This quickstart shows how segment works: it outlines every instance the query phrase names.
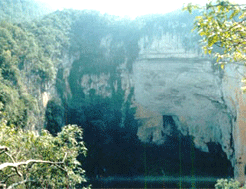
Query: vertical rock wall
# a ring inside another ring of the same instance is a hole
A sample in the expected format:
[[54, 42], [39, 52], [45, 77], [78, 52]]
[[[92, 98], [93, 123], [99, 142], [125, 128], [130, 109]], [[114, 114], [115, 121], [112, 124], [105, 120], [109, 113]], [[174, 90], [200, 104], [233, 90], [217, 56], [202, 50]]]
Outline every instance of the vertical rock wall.
[[245, 98], [240, 89], [240, 81], [241, 77], [239, 73], [245, 71], [234, 66], [228, 66], [224, 71], [212, 64], [210, 57], [201, 57], [200, 49], [188, 48], [183, 43], [188, 42], [180, 33], [164, 32], [160, 27], [161, 34], [157, 36], [144, 35], [138, 40], [139, 50], [138, 58], [133, 64], [133, 70], [129, 69], [129, 63], [137, 56], [138, 50], [136, 44], [131, 44], [137, 40], [127, 41], [128, 37], [133, 35], [124, 36], [124, 39], [116, 41], [112, 46], [113, 37], [109, 35], [97, 40], [98, 47], [93, 47], [98, 51], [86, 52], [82, 51], [75, 56], [64, 58], [64, 64], [58, 71], [56, 87], [66, 111], [73, 111], [77, 114], [76, 119], [68, 118], [68, 122], [85, 123], [92, 127], [96, 126], [101, 128], [110, 127], [117, 127], [132, 126], [127, 122], [126, 117], [135, 116], [135, 120], [139, 120], [137, 135], [142, 142], [151, 142], [161, 145], [165, 145], [166, 138], [172, 131], [171, 124], [167, 124], [163, 127], [163, 116], [172, 117], [178, 130], [184, 135], [192, 136], [196, 147], [205, 152], [209, 152], [208, 144], [214, 143], [220, 145], [235, 168], [235, 177], [244, 180], [244, 169], [246, 158], [244, 145], [246, 141], [244, 126], [246, 114]]
[[155, 40], [146, 48], [142, 44], [139, 58], [134, 65], [134, 69], [135, 97], [137, 102], [148, 109], [159, 114], [172, 116], [178, 129], [185, 135], [193, 136], [196, 147], [209, 153], [208, 144], [212, 142], [220, 144], [227, 157], [235, 168], [234, 173], [236, 178], [242, 182], [245, 181], [245, 164], [246, 158], [245, 154], [246, 134], [245, 124], [246, 110], [246, 99], [240, 88], [243, 74], [245, 70], [243, 66], [235, 65], [228, 65], [225, 70], [220, 70], [219, 66], [215, 66], [209, 58], [202, 57], [195, 51], [186, 52], [180, 41], [179, 37], [167, 34], [158, 39], [161, 41]]
[[222, 81], [222, 87], [223, 95], [229, 111], [233, 119], [231, 120], [233, 128], [231, 135], [234, 137], [232, 141], [234, 146], [234, 158], [232, 159], [232, 163], [234, 167], [234, 175], [241, 183], [245, 182], [246, 148], [246, 110], [246, 94], [243, 94], [241, 89], [242, 85], [241, 80], [246, 70], [244, 65], [239, 63], [230, 64], [225, 67], [224, 75]]

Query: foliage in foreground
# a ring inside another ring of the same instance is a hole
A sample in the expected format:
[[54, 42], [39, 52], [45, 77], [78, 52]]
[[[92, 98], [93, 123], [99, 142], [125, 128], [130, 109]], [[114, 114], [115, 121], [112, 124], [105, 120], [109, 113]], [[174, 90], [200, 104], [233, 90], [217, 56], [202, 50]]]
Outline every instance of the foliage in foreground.
[[28, 131], [18, 128], [18, 129], [13, 126], [7, 126], [3, 120], [0, 124], [0, 181], [1, 185], [7, 188], [75, 188], [76, 185], [86, 182], [84, 171], [81, 167], [80, 163], [75, 158], [81, 153], [85, 154], [87, 149], [86, 149], [82, 140], [82, 130], [78, 127], [74, 125], [69, 125], [64, 127], [61, 132], [54, 137], [44, 129], [40, 135], [32, 131]]
[[[218, 62], [223, 70], [225, 64], [229, 62], [241, 62], [246, 64], [246, 43], [245, 39], [246, 35], [246, 4], [238, 4], [232, 3], [227, 0], [220, 0], [212, 1], [214, 0], [209, 0], [206, 6], [193, 5], [190, 3], [182, 9], [191, 12], [196, 9], [200, 10], [200, 15], [196, 17], [193, 30], [197, 30], [199, 34], [203, 37], [203, 48], [205, 53], [214, 54]], [[242, 89], [246, 92], [246, 87]], [[242, 82], [246, 83], [245, 78]]]
[[240, 187], [240, 183], [236, 180], [232, 179], [228, 180], [229, 179], [219, 179], [215, 185], [215, 189], [239, 189], [239, 188], [241, 189], [245, 189], [246, 187], [246, 186], [242, 187]]

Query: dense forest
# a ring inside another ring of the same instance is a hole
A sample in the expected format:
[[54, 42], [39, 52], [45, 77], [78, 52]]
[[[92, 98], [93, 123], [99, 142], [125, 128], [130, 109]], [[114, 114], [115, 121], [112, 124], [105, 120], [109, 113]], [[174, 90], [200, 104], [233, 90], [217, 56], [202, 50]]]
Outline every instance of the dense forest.
[[[44, 14], [50, 11], [44, 11], [45, 7], [40, 5], [33, 1], [17, 1], [6, 0], [0, 2], [5, 6], [1, 6], [1, 24], [1, 89], [1, 102], [5, 105], [4, 110], [9, 117], [8, 121], [22, 127], [26, 127], [30, 124], [31, 114], [38, 115], [37, 102], [36, 97], [40, 94], [36, 86], [41, 86], [41, 90], [45, 91], [48, 87], [56, 78], [58, 68], [66, 54], [74, 55], [77, 53], [87, 55], [87, 68], [82, 71], [87, 73], [92, 72], [97, 73], [100, 71], [105, 72], [109, 72], [115, 69], [119, 64], [123, 62], [124, 56], [129, 57], [128, 62], [128, 67], [131, 67], [131, 65], [138, 55], [138, 41], [141, 36], [148, 35], [153, 36], [160, 35], [164, 32], [173, 31], [176, 33], [182, 32], [176, 28], [185, 21], [184, 15], [177, 15], [178, 19], [168, 14], [164, 20], [163, 15], [141, 17], [134, 20], [120, 19], [115, 16], [103, 15], [95, 11], [82, 11], [68, 10], [58, 11], [44, 15]], [[110, 54], [105, 56], [108, 47], [100, 48], [100, 41], [104, 36], [114, 36], [110, 45]], [[170, 25], [171, 19], [181, 21], [175, 25]], [[96, 60], [90, 61], [89, 58], [104, 55]], [[191, 45], [184, 37], [184, 42], [189, 49]], [[124, 41], [124, 47], [119, 47], [119, 43]], [[162, 30], [154, 29], [160, 26], [164, 26]], [[72, 66], [76, 70], [76, 63]], [[70, 75], [75, 77], [76, 73]], [[189, 26], [183, 29], [188, 30]], [[75, 82], [71, 77], [71, 82]], [[76, 85], [71, 85], [71, 87], [76, 87]]]
[[32, 21], [32, 20], [40, 18], [46, 14], [53, 12], [52, 11], [52, 9], [45, 4], [38, 1], [24, 0], [4, 0], [0, 2], [0, 7], [1, 11], [0, 12], [0, 20], [6, 20], [10, 22], [17, 22]]
[[[177, 137], [171, 138], [166, 146], [158, 146], [152, 143], [146, 144], [141, 142], [136, 135], [139, 122], [134, 117], [136, 108], [132, 106], [133, 88], [129, 90], [127, 98], [122, 88], [121, 74], [118, 67], [125, 62], [125, 70], [131, 73], [133, 62], [137, 59], [139, 52], [139, 40], [146, 35], [150, 36], [145, 45], [148, 46], [155, 37], [160, 37], [164, 33], [169, 32], [182, 36], [182, 42], [187, 50], [196, 49], [199, 37], [194, 34], [188, 34], [192, 25], [191, 21], [197, 14], [191, 16], [187, 13], [176, 12], [165, 15], [148, 15], [131, 20], [87, 10], [67, 10], [51, 12], [46, 6], [31, 0], [1, 0], [0, 5], [0, 103], [1, 119], [6, 120], [6, 125], [27, 130], [33, 129], [40, 132], [45, 127], [52, 135], [59, 138], [63, 125], [76, 124], [83, 128], [85, 145], [88, 149], [87, 158], [79, 156], [78, 160], [83, 163], [83, 167], [86, 171], [86, 175], [93, 177], [100, 175], [106, 176], [113, 175], [160, 175], [164, 173], [168, 175], [179, 174], [179, 154], [173, 154], [173, 146], [179, 147], [180, 139], [184, 141], [183, 155], [184, 175], [189, 175], [194, 164], [198, 167], [197, 174], [207, 167], [198, 166], [207, 158], [207, 154], [193, 148], [193, 140], [182, 137], [179, 132], [175, 131]], [[87, 95], [78, 84], [85, 74], [100, 75], [100, 73], [109, 74], [108, 87], [111, 95], [107, 97], [98, 95], [94, 89], [90, 89]], [[46, 107], [43, 107], [41, 96], [47, 90], [54, 96], [49, 101]], [[75, 58], [79, 53], [79, 58], [75, 59], [70, 66], [70, 75], [65, 75], [65, 60]], [[203, 156], [203, 159], [193, 161], [190, 157], [190, 151], [186, 153], [185, 148], [193, 149], [194, 156]], [[221, 175], [214, 167], [207, 170], [216, 175]], [[213, 156], [214, 161], [219, 162], [220, 158]], [[157, 157], [163, 155], [167, 156], [165, 160]], [[226, 161], [225, 171], [230, 165]], [[145, 162], [149, 162], [147, 168]], [[219, 149], [218, 154], [223, 152]], [[115, 80], [118, 85], [114, 85]], [[103, 38], [105, 42], [101, 43]]]

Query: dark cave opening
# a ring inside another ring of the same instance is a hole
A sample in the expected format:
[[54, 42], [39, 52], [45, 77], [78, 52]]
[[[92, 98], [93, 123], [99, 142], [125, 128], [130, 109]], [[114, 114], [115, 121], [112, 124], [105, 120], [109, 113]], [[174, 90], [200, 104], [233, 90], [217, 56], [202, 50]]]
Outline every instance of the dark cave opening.
[[172, 116], [163, 115], [163, 125], [164, 129], [169, 124], [172, 128], [172, 133], [168, 138], [163, 146], [163, 150], [173, 155], [169, 157], [167, 155], [166, 158], [174, 158], [177, 163], [179, 158], [179, 166], [180, 174], [188, 175], [205, 176], [210, 176], [228, 178], [233, 178], [233, 168], [230, 161], [228, 160], [225, 152], [223, 152], [221, 145], [213, 142], [207, 143], [210, 152], [203, 152], [196, 148], [193, 140], [194, 137], [190, 136], [186, 136], [182, 135], [180, 131], [178, 131]]
[[[164, 132], [170, 134], [166, 136], [166, 140], [163, 145], [147, 144], [149, 157], [150, 167], [154, 167], [156, 163], [158, 165], [163, 165], [160, 172], [178, 176], [178, 175], [205, 176], [210, 176], [228, 178], [233, 178], [233, 168], [230, 161], [228, 159], [220, 144], [210, 142], [207, 144], [210, 152], [203, 152], [196, 148], [192, 138], [194, 137], [182, 135], [180, 131], [178, 131], [172, 116], [167, 115], [163, 115], [163, 125], [164, 129], [169, 129], [169, 132]], [[156, 161], [152, 161], [159, 158], [157, 157], [162, 157], [161, 160], [154, 162]]]
[[[103, 103], [99, 103], [94, 105], [81, 107], [76, 109], [67, 107], [65, 111], [63, 120], [68, 124], [76, 124], [82, 127], [84, 131], [84, 140], [88, 150], [87, 157], [78, 157], [86, 171], [88, 177], [95, 177], [99, 175], [104, 177], [111, 176], [137, 176], [141, 175], [158, 176], [166, 175], [171, 176], [197, 176], [222, 177], [224, 178], [233, 177], [233, 169], [230, 162], [227, 158], [220, 145], [213, 143], [208, 143], [209, 153], [203, 152], [196, 148], [191, 136], [183, 136], [177, 129], [172, 116], [163, 115], [163, 128], [172, 128], [168, 135], [164, 134], [166, 138], [165, 144], [157, 145], [153, 143], [144, 143], [139, 140], [137, 136], [137, 128], [138, 122], [134, 119], [134, 115], [131, 113], [128, 114], [124, 123], [124, 127], [120, 127], [121, 111], [114, 109], [110, 109], [111, 104]], [[47, 128], [52, 128], [57, 126], [51, 116], [47, 120]], [[53, 103], [52, 110], [57, 111]], [[57, 115], [51, 112], [46, 115]]]

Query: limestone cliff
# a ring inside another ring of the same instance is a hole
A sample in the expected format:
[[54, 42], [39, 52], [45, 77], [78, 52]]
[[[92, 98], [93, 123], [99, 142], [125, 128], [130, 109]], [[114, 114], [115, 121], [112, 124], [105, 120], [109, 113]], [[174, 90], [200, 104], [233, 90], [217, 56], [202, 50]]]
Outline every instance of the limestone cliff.
[[234, 168], [234, 176], [241, 182], [245, 182], [245, 166], [246, 150], [245, 146], [246, 138], [245, 121], [246, 113], [245, 115], [246, 109], [246, 100], [245, 102], [246, 96], [242, 92], [241, 88], [242, 84], [241, 80], [245, 72], [245, 66], [239, 63], [235, 63], [227, 66], [225, 69], [224, 75], [222, 79], [222, 89], [224, 98], [231, 116], [232, 132], [231, 130], [232, 141], [234, 148], [234, 157], [232, 161]]
[[93, 133], [95, 128], [99, 129], [98, 133], [103, 133], [105, 145], [114, 141], [112, 131], [123, 128], [131, 128], [142, 142], [153, 143], [165, 146], [169, 136], [178, 135], [176, 130], [184, 136], [192, 137], [195, 147], [205, 152], [209, 152], [209, 144], [214, 143], [220, 145], [235, 168], [235, 176], [243, 175], [245, 150], [243, 146], [245, 138], [244, 123], [244, 111], [245, 105], [244, 95], [240, 92], [241, 78], [237, 66], [229, 66], [222, 70], [214, 64], [211, 58], [203, 56], [197, 44], [197, 36], [192, 36], [188, 33], [190, 27], [186, 26], [184, 21], [166, 19], [162, 20], [157, 17], [155, 22], [144, 21], [139, 30], [126, 26], [115, 31], [114, 26], [97, 30], [93, 27], [86, 30], [82, 26], [90, 27], [83, 20], [75, 26], [77, 38], [83, 41], [73, 46], [73, 53], [63, 55], [63, 61], [58, 70], [56, 81], [56, 88], [58, 96], [47, 102], [47, 94], [43, 93], [44, 103], [48, 105], [46, 115], [48, 128], [53, 131], [67, 123], [77, 123]]
[[[244, 71], [244, 66], [237, 64], [228, 65], [225, 70], [222, 70], [212, 62], [212, 59], [203, 57], [194, 51], [186, 52], [178, 37], [167, 35], [163, 35], [161, 40], [152, 42], [149, 48], [141, 49], [141, 53], [138, 60], [134, 63], [133, 75], [135, 86], [135, 97], [136, 101], [153, 112], [158, 112], [158, 114], [172, 116], [178, 129], [185, 135], [193, 136], [196, 147], [206, 152], [209, 152], [207, 143], [212, 142], [220, 144], [223, 150], [235, 168], [234, 172], [234, 176], [242, 182], [244, 181], [245, 153], [245, 103], [245, 94], [242, 94], [241, 87], [241, 81]], [[157, 128], [161, 127], [162, 123], [156, 125]], [[149, 132], [147, 128], [145, 132]]]
[[[55, 135], [65, 124], [78, 124], [84, 129], [84, 139], [89, 150], [87, 160], [81, 160], [85, 165], [85, 170], [93, 176], [121, 174], [130, 175], [181, 175], [181, 167], [184, 175], [221, 174], [228, 176], [226, 172], [232, 166], [225, 156], [230, 160], [235, 168], [235, 176], [243, 176], [244, 162], [244, 98], [240, 90], [240, 75], [237, 66], [226, 67], [224, 71], [213, 65], [210, 57], [204, 57], [198, 44], [199, 37], [190, 31], [194, 17], [184, 13], [177, 12], [165, 15], [147, 15], [133, 20], [121, 19], [108, 15], [102, 15], [95, 11], [85, 11], [66, 10], [55, 12], [41, 19], [29, 23], [7, 24], [1, 23], [2, 45], [8, 44], [7, 49], [0, 53], [1, 58], [0, 63], [0, 105], [4, 104], [5, 111], [11, 114], [8, 122], [31, 129], [36, 129], [40, 130], [44, 127]], [[216, 162], [220, 164], [222, 159], [224, 165], [219, 168], [215, 166]]]
[[[230, 136], [231, 129], [230, 116], [227, 111], [226, 105], [223, 99], [223, 96], [221, 84], [221, 73], [212, 64], [210, 60], [200, 57], [193, 52], [187, 53], [182, 48], [173, 48], [177, 44], [173, 44], [167, 36], [163, 40], [164, 47], [160, 47], [164, 49], [162, 54], [160, 49], [155, 52], [146, 49], [140, 56], [141, 57], [145, 56], [145, 58], [141, 58], [136, 61], [134, 65], [135, 96], [135, 100], [151, 110], [159, 112], [162, 115], [168, 115], [173, 116], [177, 126], [182, 132], [185, 135], [189, 134], [195, 137], [196, 145], [204, 151], [209, 151], [205, 143], [212, 142], [226, 143], [224, 144], [225, 149], [229, 149], [229, 143], [225, 142]], [[229, 157], [233, 153], [228, 150]], [[170, 44], [167, 47], [166, 38]], [[226, 133], [221, 134], [222, 131]]]

